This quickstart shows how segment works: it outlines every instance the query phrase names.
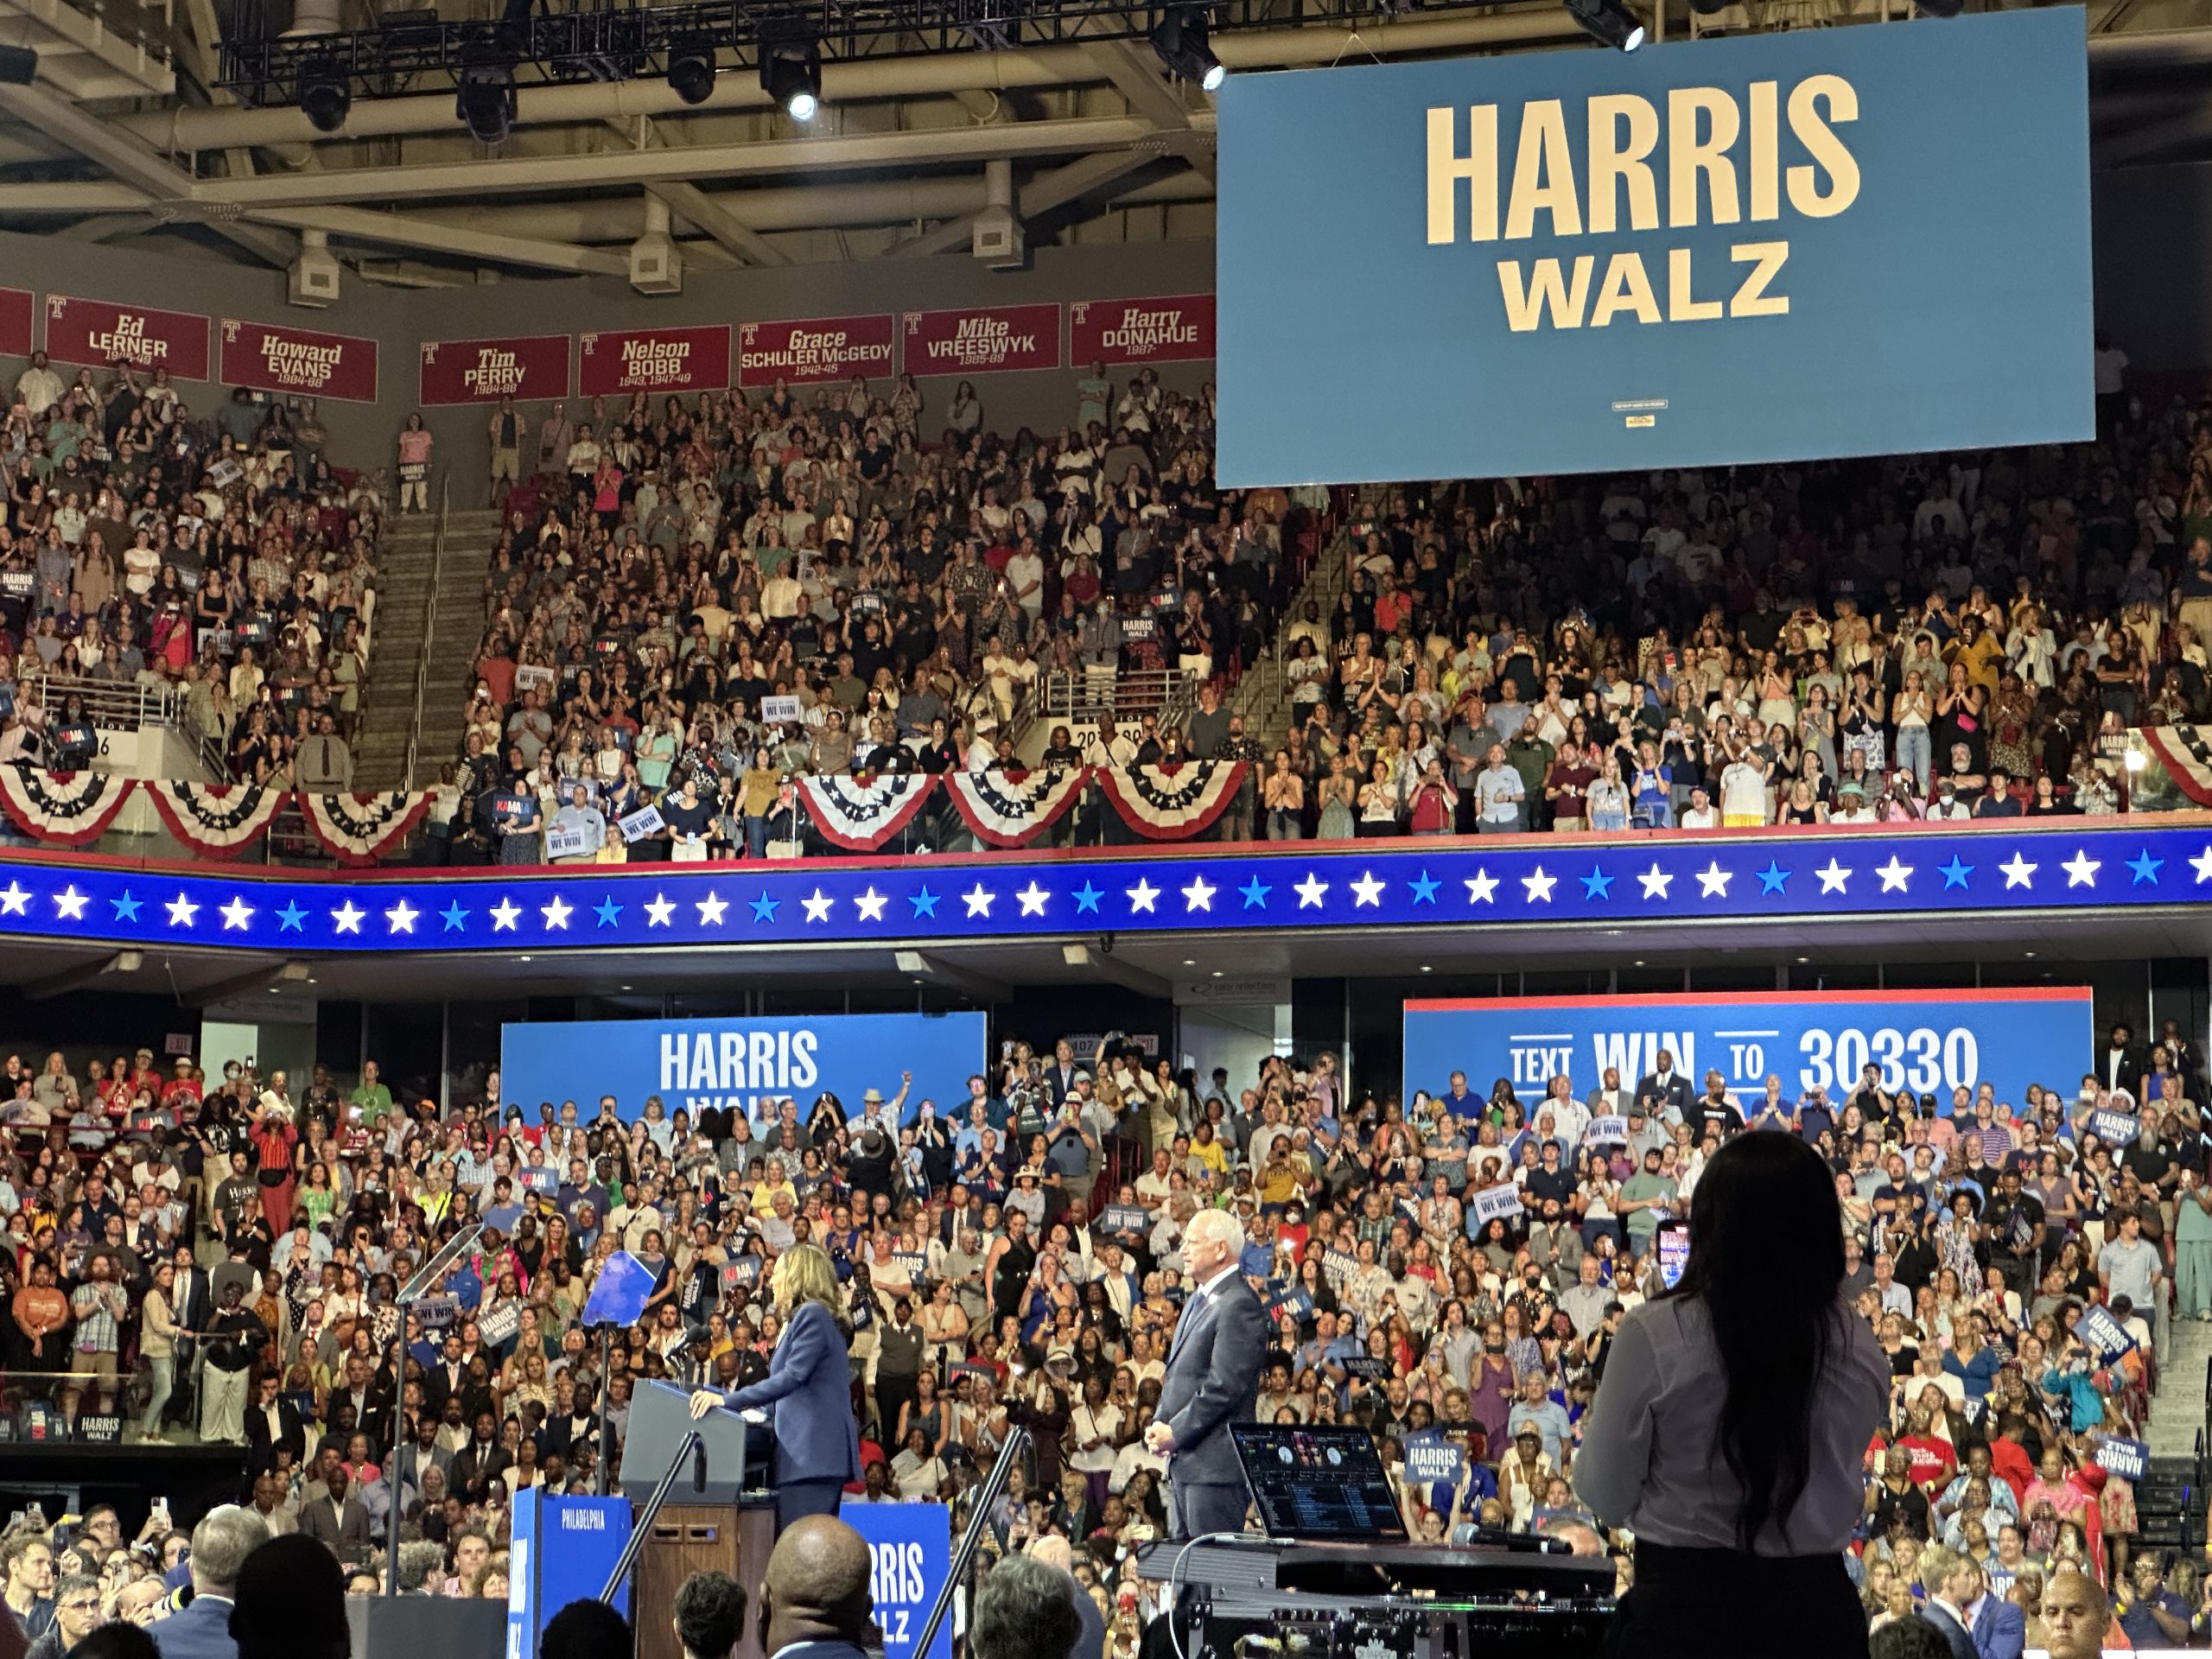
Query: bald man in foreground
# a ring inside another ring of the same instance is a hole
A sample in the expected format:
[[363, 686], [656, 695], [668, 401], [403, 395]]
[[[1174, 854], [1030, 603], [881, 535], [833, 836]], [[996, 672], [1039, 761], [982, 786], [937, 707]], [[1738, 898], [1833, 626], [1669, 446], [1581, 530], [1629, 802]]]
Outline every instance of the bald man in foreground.
[[2094, 1580], [2076, 1571], [2063, 1570], [2054, 1574], [2045, 1586], [2041, 1613], [2047, 1631], [2049, 1659], [2099, 1659], [2110, 1617], [2106, 1593]]
[[866, 1659], [865, 1648], [872, 1620], [871, 1555], [866, 1542], [852, 1527], [831, 1516], [817, 1515], [795, 1520], [778, 1538], [768, 1561], [760, 1595], [761, 1643], [770, 1659]]

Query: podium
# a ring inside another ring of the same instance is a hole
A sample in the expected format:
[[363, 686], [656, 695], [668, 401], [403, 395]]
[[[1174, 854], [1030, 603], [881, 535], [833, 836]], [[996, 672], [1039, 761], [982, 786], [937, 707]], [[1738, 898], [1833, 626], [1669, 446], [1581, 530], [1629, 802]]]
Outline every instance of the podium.
[[[636, 1558], [633, 1605], [649, 1611], [634, 1624], [637, 1659], [684, 1659], [666, 1611], [683, 1582], [694, 1572], [716, 1569], [737, 1579], [755, 1606], [775, 1533], [773, 1500], [755, 1472], [765, 1465], [769, 1437], [738, 1414], [717, 1409], [694, 1421], [690, 1415], [690, 1391], [664, 1382], [650, 1381], [632, 1398], [619, 1478], [623, 1502], [645, 1504], [689, 1433], [698, 1432], [705, 1443], [703, 1467], [679, 1470], [658, 1510], [649, 1521]], [[762, 1659], [755, 1621], [748, 1618], [736, 1659]]]
[[[520, 1493], [512, 1519], [506, 1659], [537, 1659], [540, 1637], [550, 1619], [570, 1602], [596, 1597], [631, 1538], [632, 1510], [627, 1497], [560, 1497], [534, 1488]], [[613, 1604], [626, 1618], [632, 1603], [626, 1582]]]

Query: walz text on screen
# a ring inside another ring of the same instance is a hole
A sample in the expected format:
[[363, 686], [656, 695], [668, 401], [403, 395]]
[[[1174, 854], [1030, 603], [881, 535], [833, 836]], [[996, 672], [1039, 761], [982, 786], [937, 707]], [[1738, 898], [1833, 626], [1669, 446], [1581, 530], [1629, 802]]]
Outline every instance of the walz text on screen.
[[[1232, 78], [1222, 97], [1219, 228], [1221, 478], [1236, 485], [1727, 463], [2082, 438], [2092, 433], [2086, 49], [2081, 14], [2053, 10], [1707, 41], [1636, 53], [1571, 52]], [[1298, 203], [1357, 204], [1323, 256], [1284, 261], [1278, 235]]]

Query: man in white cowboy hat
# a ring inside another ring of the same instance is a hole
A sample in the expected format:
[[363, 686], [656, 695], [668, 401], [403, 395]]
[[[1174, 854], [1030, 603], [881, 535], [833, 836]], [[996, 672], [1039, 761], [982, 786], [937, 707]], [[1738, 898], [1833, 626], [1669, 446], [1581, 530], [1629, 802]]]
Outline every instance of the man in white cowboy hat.
[[863, 1093], [860, 1128], [872, 1127], [879, 1128], [895, 1141], [903, 1116], [905, 1105], [912, 1087], [912, 1075], [911, 1071], [902, 1072], [901, 1088], [887, 1103], [880, 1090], [871, 1085]]

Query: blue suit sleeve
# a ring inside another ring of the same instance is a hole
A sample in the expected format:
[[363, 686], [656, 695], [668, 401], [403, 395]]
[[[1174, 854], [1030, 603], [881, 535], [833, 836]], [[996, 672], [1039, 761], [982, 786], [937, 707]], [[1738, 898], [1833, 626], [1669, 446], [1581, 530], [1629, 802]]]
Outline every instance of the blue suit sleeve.
[[830, 1353], [834, 1325], [827, 1312], [810, 1303], [797, 1314], [772, 1355], [767, 1376], [728, 1395], [728, 1408], [741, 1410], [768, 1406], [804, 1387]]

